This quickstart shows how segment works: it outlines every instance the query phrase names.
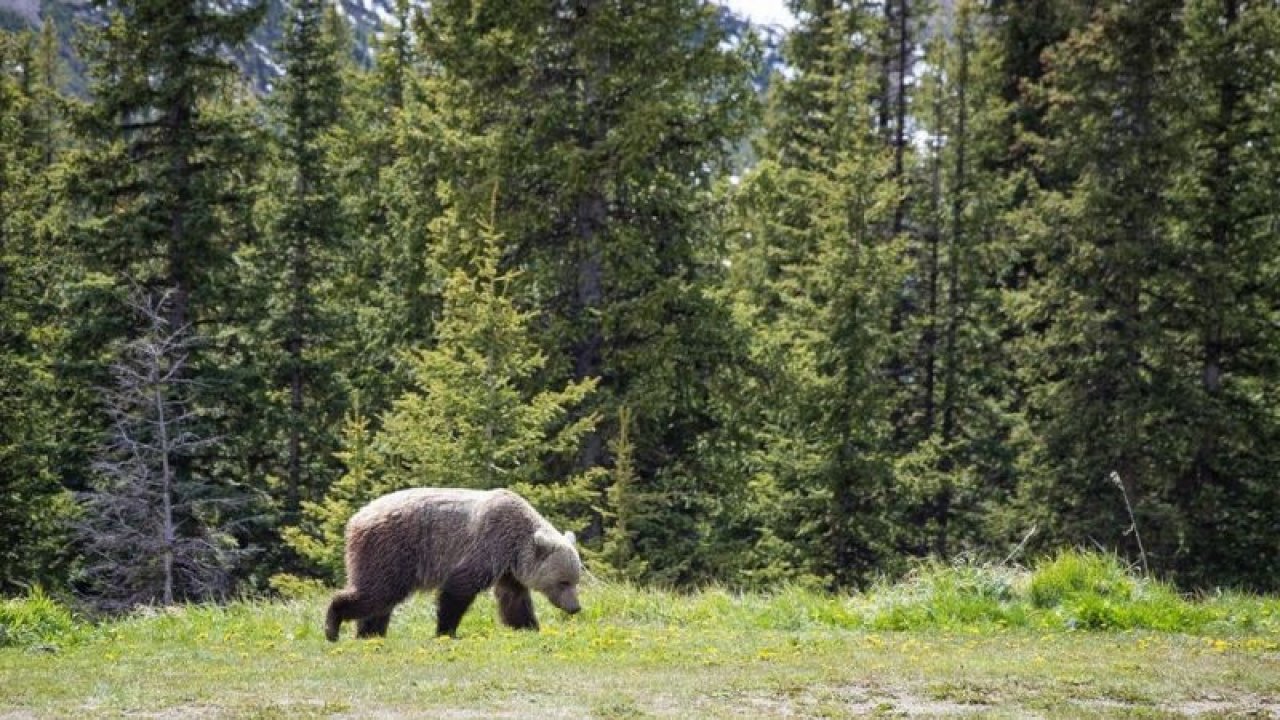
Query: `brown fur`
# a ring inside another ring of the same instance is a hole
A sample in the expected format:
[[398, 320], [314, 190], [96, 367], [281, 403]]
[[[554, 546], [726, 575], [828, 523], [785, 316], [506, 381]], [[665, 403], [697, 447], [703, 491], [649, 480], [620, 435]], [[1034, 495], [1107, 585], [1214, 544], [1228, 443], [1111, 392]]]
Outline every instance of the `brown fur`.
[[337, 640], [342, 622], [356, 619], [358, 637], [385, 635], [393, 608], [417, 590], [439, 590], [437, 605], [437, 634], [452, 635], [477, 593], [493, 586], [502, 622], [512, 628], [538, 629], [530, 589], [542, 592], [556, 606], [570, 613], [578, 612], [577, 586], [582, 566], [570, 535], [561, 535], [525, 499], [507, 490], [481, 491], [454, 489], [419, 488], [395, 492], [372, 501], [352, 517], [346, 528], [347, 586], [333, 596], [326, 618], [326, 638]]

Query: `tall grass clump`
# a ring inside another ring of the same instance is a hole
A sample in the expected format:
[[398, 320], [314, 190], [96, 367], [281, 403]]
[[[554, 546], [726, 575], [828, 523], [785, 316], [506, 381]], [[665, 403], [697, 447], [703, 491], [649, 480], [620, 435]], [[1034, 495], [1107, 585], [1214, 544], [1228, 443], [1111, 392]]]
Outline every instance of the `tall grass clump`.
[[863, 592], [849, 595], [819, 591], [802, 585], [784, 585], [767, 592], [736, 592], [715, 586], [684, 594], [621, 583], [597, 583], [583, 589], [589, 622], [641, 627], [679, 627], [693, 631], [730, 627], [786, 632], [837, 630], [982, 632], [1009, 629], [1103, 631], [1143, 630], [1190, 633], [1266, 632], [1280, 629], [1280, 599], [1228, 593], [1209, 596], [1184, 596], [1168, 584], [1135, 571], [1117, 555], [1071, 549], [1048, 556], [1027, 567], [967, 560], [922, 562], [899, 580], [884, 579]]
[[1118, 601], [1127, 601], [1134, 595], [1138, 582], [1129, 569], [1115, 555], [1074, 551], [1061, 551], [1055, 556], [1037, 566], [1031, 577], [1028, 589], [1031, 602], [1038, 608], [1051, 608], [1081, 597], [1090, 597]]
[[893, 583], [880, 582], [860, 598], [864, 625], [875, 630], [947, 629], [1016, 627], [1027, 624], [1027, 611], [1022, 598], [1026, 572], [1009, 566], [960, 561], [952, 564], [930, 561], [915, 568], [905, 578]]
[[1069, 628], [1100, 630], [1146, 629], [1172, 632], [1198, 630], [1213, 619], [1215, 613], [1209, 605], [1188, 602], [1167, 584], [1147, 576], [1135, 574], [1130, 567], [1115, 555], [1071, 550], [1061, 552], [1037, 566], [1029, 581], [1028, 592], [1031, 605], [1046, 614], [1046, 624], [1061, 624]]
[[50, 597], [41, 588], [35, 587], [24, 597], [3, 600], [0, 604], [0, 647], [55, 647], [74, 643], [82, 639], [86, 627], [76, 619], [71, 610]]
[[748, 605], [749, 621], [752, 626], [761, 629], [793, 632], [808, 630], [833, 628], [848, 629], [861, 627], [862, 621], [853, 610], [846, 597], [819, 591], [800, 585], [787, 585], [772, 593], [755, 596], [745, 596], [744, 602]]

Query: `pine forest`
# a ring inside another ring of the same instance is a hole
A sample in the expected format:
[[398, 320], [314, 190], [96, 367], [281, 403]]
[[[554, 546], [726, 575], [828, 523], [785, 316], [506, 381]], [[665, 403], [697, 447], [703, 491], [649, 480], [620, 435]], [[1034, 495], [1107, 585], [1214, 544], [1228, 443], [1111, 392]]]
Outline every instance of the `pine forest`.
[[[790, 0], [794, 21], [778, 45], [710, 0], [400, 0], [368, 42], [330, 0], [92, 0], [92, 15], [0, 30], [0, 595], [42, 588], [100, 611], [271, 594], [294, 584], [340, 585], [345, 520], [371, 498], [409, 486], [512, 488], [580, 539], [592, 574], [655, 586], [855, 590], [936, 559], [1029, 562], [1067, 547], [1105, 551], [1184, 590], [1280, 591], [1280, 3], [1270, 0]], [[271, 52], [281, 71], [268, 88], [252, 82], [243, 55], [268, 19], [282, 29]]]

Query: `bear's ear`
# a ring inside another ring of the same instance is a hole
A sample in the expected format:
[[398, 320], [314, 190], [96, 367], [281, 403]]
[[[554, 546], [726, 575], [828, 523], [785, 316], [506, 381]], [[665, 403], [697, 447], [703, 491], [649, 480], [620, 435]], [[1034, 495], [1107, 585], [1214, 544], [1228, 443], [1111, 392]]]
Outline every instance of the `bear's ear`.
[[558, 545], [557, 539], [553, 533], [549, 533], [543, 530], [538, 530], [534, 536], [534, 544], [536, 557], [540, 560], [550, 554]]
[[572, 547], [576, 546], [576, 537], [573, 531], [569, 530], [564, 532], [564, 537], [568, 544]]

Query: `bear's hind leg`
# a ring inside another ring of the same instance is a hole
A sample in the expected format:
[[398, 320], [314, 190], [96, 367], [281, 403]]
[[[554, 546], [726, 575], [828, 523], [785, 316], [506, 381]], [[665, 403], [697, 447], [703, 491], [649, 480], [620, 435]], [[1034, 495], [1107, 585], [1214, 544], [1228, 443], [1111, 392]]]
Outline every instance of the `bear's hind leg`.
[[495, 587], [494, 592], [497, 600], [500, 618], [503, 623], [511, 628], [520, 629], [538, 630], [539, 626], [534, 610], [532, 598], [528, 590], [508, 574], [501, 577]]
[[391, 614], [391, 612], [383, 614], [360, 619], [357, 624], [357, 638], [380, 637], [385, 637]]
[[348, 588], [334, 594], [327, 613], [325, 630], [326, 638], [333, 643], [338, 639], [342, 622], [349, 620], [359, 620], [358, 632], [366, 626], [366, 618], [384, 618], [381, 623], [382, 634], [384, 634], [391, 610], [402, 598], [389, 600], [352, 588]]
[[352, 618], [351, 609], [356, 592], [351, 589], [345, 589], [335, 594], [331, 600], [326, 614], [325, 633], [326, 639], [331, 642], [335, 642], [339, 636], [341, 626], [344, 621]]

